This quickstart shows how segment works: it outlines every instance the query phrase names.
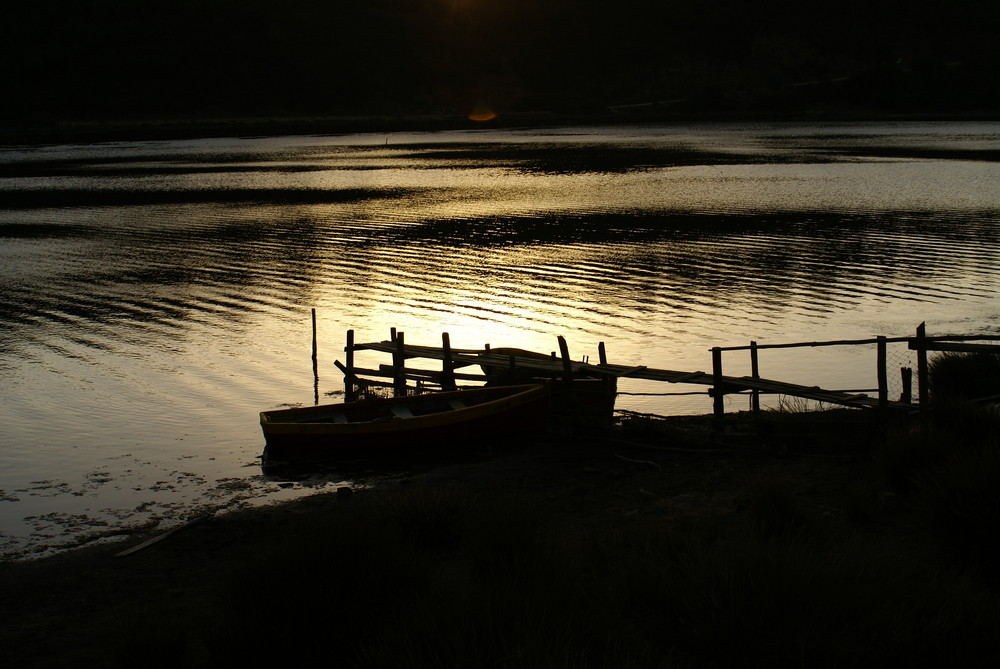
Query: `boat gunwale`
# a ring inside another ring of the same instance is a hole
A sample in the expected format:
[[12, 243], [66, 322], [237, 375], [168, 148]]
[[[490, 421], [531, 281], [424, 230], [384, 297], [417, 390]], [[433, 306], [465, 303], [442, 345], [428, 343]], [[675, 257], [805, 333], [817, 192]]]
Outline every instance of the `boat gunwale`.
[[[394, 398], [378, 398], [356, 402], [284, 409], [261, 412], [260, 420], [265, 436], [322, 435], [356, 435], [415, 431], [476, 421], [549, 396], [548, 389], [545, 384], [528, 384], [518, 386], [473, 388], [462, 390]], [[358, 422], [306, 421], [280, 420], [280, 416], [290, 416], [320, 412], [331, 413], [342, 406], [347, 412], [352, 405], [366, 407], [399, 404], [410, 404], [422, 401], [446, 401], [460, 397], [476, 390], [495, 392], [501, 396], [470, 406], [408, 417], [387, 417]]]

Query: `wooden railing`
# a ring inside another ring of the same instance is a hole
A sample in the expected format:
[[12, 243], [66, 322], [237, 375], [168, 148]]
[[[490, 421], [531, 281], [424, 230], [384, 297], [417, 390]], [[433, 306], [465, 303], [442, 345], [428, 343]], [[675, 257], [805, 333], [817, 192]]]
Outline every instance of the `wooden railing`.
[[[751, 379], [760, 379], [758, 350], [812, 347], [876, 345], [876, 387], [878, 408], [889, 408], [887, 350], [888, 343], [906, 343], [909, 349], [917, 352], [917, 373], [918, 401], [921, 406], [926, 406], [929, 400], [929, 368], [927, 351], [984, 352], [1000, 355], [1000, 344], [972, 343], [968, 342], [1000, 341], [1000, 335], [983, 334], [927, 336], [925, 323], [920, 323], [914, 336], [900, 337], [880, 336], [864, 339], [818, 341], [771, 344], [759, 344], [753, 340], [746, 346], [715, 347], [711, 348], [713, 365], [713, 387], [710, 393], [714, 398], [714, 412], [718, 415], [724, 412], [724, 396], [729, 393], [723, 372], [722, 352], [750, 351]], [[912, 369], [904, 367], [900, 369], [903, 390], [899, 404], [909, 404], [912, 400]], [[759, 411], [759, 390], [751, 389], [753, 411]]]
[[[455, 389], [459, 381], [487, 382], [488, 374], [462, 370], [472, 366], [526, 371], [538, 378], [560, 379], [599, 378], [608, 381], [624, 377], [672, 383], [684, 383], [708, 386], [707, 393], [713, 397], [713, 411], [719, 418], [725, 414], [725, 395], [750, 393], [752, 411], [760, 411], [760, 394], [779, 394], [795, 396], [826, 403], [884, 410], [895, 408], [912, 408], [912, 369], [905, 367], [899, 368], [903, 390], [898, 401], [889, 400], [887, 349], [890, 343], [904, 343], [917, 354], [918, 405], [928, 404], [928, 351], [986, 352], [1000, 354], [1000, 344], [982, 343], [1000, 340], [1000, 334], [927, 336], [925, 323], [920, 323], [914, 336], [765, 344], [752, 341], [746, 346], [711, 347], [712, 373], [706, 373], [609, 364], [603, 342], [598, 347], [599, 363], [572, 361], [566, 341], [562, 336], [557, 338], [559, 350], [545, 356], [515, 349], [491, 349], [488, 343], [481, 349], [453, 349], [448, 333], [443, 333], [441, 347], [407, 344], [403, 333], [391, 328], [389, 341], [356, 343], [353, 329], [347, 332], [344, 363], [334, 362], [345, 376], [345, 394], [348, 401], [354, 400], [359, 383], [393, 388], [394, 394], [406, 394], [408, 381], [416, 381], [418, 385], [433, 385], [445, 390]], [[874, 345], [876, 352], [876, 389], [860, 391], [831, 390], [761, 378], [758, 353], [761, 349]], [[734, 377], [724, 375], [723, 354], [749, 350], [751, 372], [750, 376]], [[367, 350], [390, 354], [392, 363], [374, 368], [360, 368], [355, 365], [355, 352]], [[440, 370], [407, 365], [413, 359], [440, 360]], [[867, 396], [872, 390], [877, 394], [875, 398]]]

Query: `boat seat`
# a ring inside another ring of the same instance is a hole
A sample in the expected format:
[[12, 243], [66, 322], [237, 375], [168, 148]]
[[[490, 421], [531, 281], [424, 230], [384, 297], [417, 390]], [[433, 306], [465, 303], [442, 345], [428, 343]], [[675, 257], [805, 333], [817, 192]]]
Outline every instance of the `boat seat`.
[[392, 407], [392, 411], [395, 416], [399, 418], [410, 418], [414, 416], [408, 407], [400, 405], [395, 405]]

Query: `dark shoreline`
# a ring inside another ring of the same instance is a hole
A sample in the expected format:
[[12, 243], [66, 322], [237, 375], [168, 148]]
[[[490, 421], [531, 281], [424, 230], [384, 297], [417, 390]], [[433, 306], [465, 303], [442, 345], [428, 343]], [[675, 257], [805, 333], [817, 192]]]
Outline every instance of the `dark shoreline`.
[[764, 123], [859, 123], [997, 121], [1000, 117], [995, 112], [894, 114], [875, 112], [772, 114], [661, 114], [654, 112], [609, 112], [578, 115], [543, 112], [511, 113], [487, 122], [475, 122], [457, 114], [336, 116], [259, 116], [216, 118], [118, 119], [103, 121], [87, 120], [43, 121], [0, 125], [0, 147], [67, 144], [84, 144], [123, 141], [155, 141], [223, 137], [243, 137], [305, 135], [342, 135], [360, 133], [427, 132], [459, 130], [510, 129], [587, 125], [605, 126], [759, 122]]

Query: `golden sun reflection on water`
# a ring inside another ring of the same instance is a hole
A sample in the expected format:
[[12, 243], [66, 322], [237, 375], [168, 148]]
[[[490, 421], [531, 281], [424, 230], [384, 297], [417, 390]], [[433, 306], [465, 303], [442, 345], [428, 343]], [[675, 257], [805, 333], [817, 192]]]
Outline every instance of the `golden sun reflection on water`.
[[[525, 244], [516, 246], [441, 248], [439, 252], [423, 247], [424, 253], [413, 255], [405, 249], [382, 248], [375, 256], [398, 267], [404, 257], [407, 269], [384, 276], [366, 287], [367, 297], [351, 303], [349, 285], [339, 279], [326, 282], [314, 293], [329, 350], [340, 350], [346, 329], [354, 329], [357, 341], [381, 341], [389, 338], [389, 327], [397, 328], [411, 344], [440, 346], [442, 333], [448, 332], [452, 347], [459, 349], [481, 349], [487, 344], [493, 347], [513, 347], [548, 353], [557, 350], [557, 334], [568, 338], [572, 358], [580, 361], [585, 355], [596, 361], [598, 342], [615, 334], [611, 329], [580, 326], [596, 318], [612, 325], [619, 320], [618, 305], [607, 301], [601, 291], [611, 289], [595, 281], [589, 270], [602, 264], [602, 251], [590, 245]], [[350, 305], [345, 314], [345, 301]]]

